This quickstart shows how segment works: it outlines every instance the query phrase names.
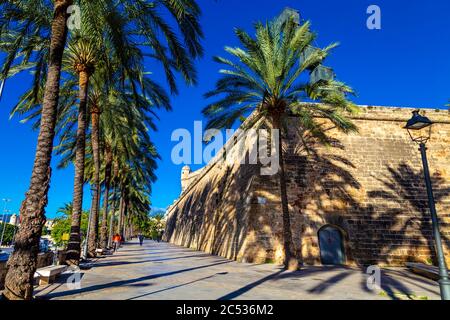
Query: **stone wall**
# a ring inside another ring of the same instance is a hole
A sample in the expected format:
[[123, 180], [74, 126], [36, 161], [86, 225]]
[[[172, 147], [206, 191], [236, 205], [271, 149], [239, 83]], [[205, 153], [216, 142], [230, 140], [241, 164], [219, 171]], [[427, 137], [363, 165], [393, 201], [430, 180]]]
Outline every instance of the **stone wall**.
[[[331, 124], [324, 122], [332, 144], [328, 147], [317, 144], [313, 139], [306, 137], [307, 147], [299, 140], [295, 129], [295, 118], [291, 119], [290, 131], [285, 140], [285, 161], [289, 202], [292, 224], [292, 233], [297, 256], [306, 264], [320, 264], [320, 252], [318, 236], [319, 229], [330, 224], [339, 229], [344, 239], [345, 263], [350, 264], [376, 264], [401, 265], [408, 261], [429, 262], [433, 261], [431, 225], [418, 147], [411, 140], [403, 126], [410, 117], [412, 108], [363, 107], [361, 113], [353, 117], [360, 133], [346, 134], [337, 131]], [[214, 164], [202, 169], [202, 174], [197, 176], [169, 210], [167, 235], [166, 240], [182, 245], [217, 254], [240, 261], [281, 263], [283, 257], [281, 208], [277, 176], [260, 176], [258, 165], [236, 165], [227, 166]], [[429, 161], [447, 257], [449, 261], [450, 233], [450, 117], [448, 111], [427, 109], [422, 112], [435, 122], [428, 148]]]
[[235, 165], [217, 164], [208, 169], [200, 179], [191, 185], [171, 208], [167, 221], [164, 236], [165, 240], [180, 245], [239, 260], [243, 256], [245, 249], [245, 242], [248, 238], [248, 223], [250, 207], [248, 205], [250, 197], [251, 177], [255, 175], [253, 166], [245, 165]]

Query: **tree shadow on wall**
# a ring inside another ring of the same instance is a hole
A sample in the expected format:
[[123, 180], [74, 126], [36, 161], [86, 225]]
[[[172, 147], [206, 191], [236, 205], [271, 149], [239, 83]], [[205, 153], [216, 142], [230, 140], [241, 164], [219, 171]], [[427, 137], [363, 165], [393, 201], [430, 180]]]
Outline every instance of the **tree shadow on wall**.
[[[353, 150], [336, 138], [328, 138], [329, 149], [319, 145], [312, 137], [305, 136], [296, 144], [291, 144], [285, 148], [286, 167], [293, 173], [287, 181], [288, 189], [298, 188], [298, 192], [295, 201], [289, 200], [289, 204], [297, 210], [291, 215], [292, 225], [301, 226], [301, 233], [293, 227], [293, 236], [298, 255], [306, 265], [318, 263], [318, 254], [317, 231], [323, 226], [329, 224], [338, 227], [342, 232], [347, 260], [362, 266], [384, 262], [390, 264], [403, 265], [405, 256], [414, 257], [418, 255], [424, 256], [431, 255], [425, 251], [434, 253], [428, 204], [422, 171], [415, 172], [412, 167], [403, 162], [396, 167], [380, 167], [375, 170], [380, 171], [386, 176], [367, 176], [358, 172], [364, 167], [357, 167], [345, 156]], [[436, 203], [441, 202], [450, 195], [450, 186], [441, 176], [433, 175], [433, 180]], [[379, 189], [374, 191], [365, 191], [373, 183], [369, 180], [378, 181]], [[450, 248], [449, 235], [443, 233], [443, 240]], [[364, 187], [360, 184], [359, 179], [364, 183]], [[442, 218], [443, 212], [438, 213]], [[449, 226], [442, 223], [442, 227]], [[400, 247], [402, 251], [397, 251]]]
[[213, 254], [220, 255], [235, 260], [237, 259], [246, 237], [248, 216], [251, 205], [248, 200], [255, 170], [251, 165], [244, 164], [236, 168], [237, 164], [227, 168], [227, 172], [220, 183], [220, 187], [217, 196], [217, 207], [213, 209], [215, 211], [213, 224], [214, 226], [214, 231], [211, 252]]
[[[199, 185], [189, 190], [189, 194], [185, 195], [186, 199], [175, 210], [168, 222], [167, 233], [167, 240], [176, 244], [235, 259], [244, 241], [244, 230], [242, 221], [243, 217], [240, 211], [236, 209], [236, 215], [230, 214], [234, 211], [229, 208], [231, 203], [239, 207], [245, 207], [242, 203], [243, 195], [243, 191], [238, 182], [242, 178], [239, 172], [231, 175], [232, 168], [223, 164], [215, 164], [218, 166], [224, 166], [225, 174], [215, 174], [208, 176], [209, 180], [203, 186]], [[230, 186], [234, 189], [230, 191]]]
[[203, 189], [196, 189], [189, 195], [188, 199], [184, 204], [175, 222], [176, 226], [175, 243], [191, 248], [193, 247], [198, 248], [198, 234], [200, 230], [200, 227], [204, 218], [204, 203], [211, 189], [211, 184], [207, 183]]
[[[296, 235], [293, 229], [293, 238], [297, 250], [297, 256], [306, 264], [312, 264], [321, 263], [318, 259], [318, 230], [325, 225], [334, 225], [342, 231], [347, 259], [352, 260], [352, 242], [349, 237], [354, 226], [351, 223], [351, 211], [361, 207], [357, 196], [362, 186], [353, 173], [357, 167], [345, 155], [346, 149], [339, 139], [327, 137], [328, 147], [318, 144], [317, 140], [305, 134], [301, 139], [297, 139], [298, 143], [286, 148], [286, 166], [293, 174], [287, 182], [289, 190], [298, 190], [294, 201], [289, 202], [297, 210], [290, 216], [294, 225], [301, 226], [300, 231]], [[296, 133], [296, 138], [302, 133]]]
[[[401, 163], [397, 168], [387, 167], [389, 174], [382, 178], [374, 177], [385, 187], [381, 190], [368, 192], [368, 196], [378, 203], [377, 199], [383, 201], [375, 207], [371, 204], [367, 209], [374, 221], [380, 221], [388, 232], [384, 234], [376, 234], [376, 230], [371, 231], [374, 241], [381, 239], [396, 245], [390, 246], [386, 245], [378, 249], [377, 256], [384, 257], [396, 250], [396, 246], [403, 246], [408, 248], [406, 254], [411, 261], [427, 262], [425, 256], [431, 256], [432, 262], [436, 264], [431, 218], [428, 206], [427, 194], [422, 170], [416, 171], [406, 163]], [[437, 204], [450, 196], [450, 185], [440, 176], [436, 174], [432, 178], [434, 196]], [[441, 231], [441, 235], [446, 246], [450, 248], [450, 238]], [[442, 219], [444, 212], [438, 212], [441, 222], [441, 228], [449, 226], [444, 224]], [[391, 261], [384, 259], [385, 263]]]

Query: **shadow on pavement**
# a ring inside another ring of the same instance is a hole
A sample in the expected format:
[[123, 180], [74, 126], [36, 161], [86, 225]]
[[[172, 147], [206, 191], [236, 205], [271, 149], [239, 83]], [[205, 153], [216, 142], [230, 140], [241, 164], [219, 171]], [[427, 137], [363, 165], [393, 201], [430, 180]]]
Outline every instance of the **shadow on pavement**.
[[68, 296], [72, 295], [85, 293], [110, 288], [123, 286], [128, 285], [139, 282], [159, 278], [169, 276], [181, 273], [210, 267], [223, 264], [230, 263], [229, 261], [222, 262], [211, 264], [195, 267], [183, 269], [170, 272], [146, 276], [133, 279], [116, 281], [104, 284], [95, 285], [84, 288], [77, 290], [70, 290], [48, 294], [47, 294], [41, 298], [45, 299], [50, 299], [58, 297]]
[[155, 294], [166, 291], [174, 289], [188, 285], [194, 283], [208, 279], [212, 278], [218, 275], [225, 275], [229, 273], [227, 272], [220, 272], [213, 275], [205, 277], [195, 280], [178, 285], [172, 286], [164, 289], [158, 290], [148, 293], [137, 296], [127, 299], [128, 300], [132, 300]]

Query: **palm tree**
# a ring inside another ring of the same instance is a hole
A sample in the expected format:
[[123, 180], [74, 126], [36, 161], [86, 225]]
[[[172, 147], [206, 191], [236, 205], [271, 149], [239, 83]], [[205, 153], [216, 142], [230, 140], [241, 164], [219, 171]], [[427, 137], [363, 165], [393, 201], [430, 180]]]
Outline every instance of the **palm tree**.
[[150, 209], [149, 197], [151, 192], [151, 183], [156, 180], [155, 171], [157, 167], [156, 161], [159, 157], [154, 146], [145, 131], [136, 131], [132, 134], [127, 135], [127, 139], [124, 139], [122, 144], [116, 149], [116, 162], [118, 166], [117, 174], [115, 178], [117, 187], [117, 191], [120, 195], [119, 216], [117, 230], [118, 234], [129, 234], [130, 221], [132, 216], [142, 214], [147, 214]]
[[[100, 170], [99, 121], [103, 103], [108, 104], [104, 99], [105, 92], [113, 89], [120, 90], [124, 83], [130, 83], [126, 72], [128, 68], [133, 71], [131, 81], [139, 82], [143, 75], [139, 67], [142, 62], [141, 52], [135, 47], [131, 45], [122, 45], [118, 48], [108, 40], [92, 38], [96, 31], [93, 26], [84, 27], [84, 34], [79, 34], [73, 37], [76, 47], [69, 46], [68, 51], [70, 55], [66, 64], [80, 66], [80, 61], [91, 59], [92, 67], [97, 58], [97, 76], [94, 80], [94, 85], [89, 94], [84, 97], [89, 99], [91, 126], [91, 138], [94, 173], [91, 189], [93, 190], [92, 201], [92, 219], [90, 219], [90, 233], [88, 237], [88, 253], [90, 257], [94, 257], [97, 246], [98, 218], [100, 199]], [[81, 155], [79, 159], [75, 159], [75, 166], [81, 170], [76, 171], [75, 183], [74, 202], [82, 198], [84, 176], [85, 128], [83, 134], [83, 145], [77, 143], [75, 152]], [[72, 239], [69, 250], [70, 254], [68, 262], [72, 264], [78, 264], [80, 255], [79, 215], [73, 214], [73, 226]], [[86, 105], [83, 110], [84, 116], [79, 112], [78, 117], [86, 118]], [[81, 209], [81, 199], [73, 210]], [[62, 113], [61, 117], [66, 122], [66, 115]], [[64, 110], [70, 111], [70, 107], [64, 106]], [[127, 79], [119, 83], [117, 79]], [[62, 137], [68, 136], [65, 132]], [[70, 101], [69, 98], [63, 101]], [[87, 100], [83, 100], [85, 105]]]
[[[0, 36], [15, 40], [7, 47], [5, 62], [1, 71], [3, 79], [11, 75], [10, 70], [16, 66], [24, 70], [32, 68], [34, 72], [34, 99], [41, 95], [40, 106], [40, 129], [37, 148], [30, 186], [21, 208], [22, 224], [17, 236], [16, 249], [10, 260], [11, 267], [6, 280], [8, 288], [3, 294], [9, 299], [30, 299], [32, 294], [32, 279], [36, 265], [38, 241], [41, 233], [51, 173], [50, 166], [58, 104], [62, 57], [67, 36], [67, 8], [74, 2], [70, 0], [47, 0], [13, 1], [0, 0], [0, 9], [5, 18], [0, 23]], [[195, 73], [192, 60], [202, 55], [202, 49], [199, 41], [203, 37], [198, 21], [200, 10], [194, 0], [178, 0], [170, 1], [158, 0], [153, 2], [137, 0], [124, 3], [110, 0], [80, 0], [82, 16], [91, 21], [92, 26], [100, 20], [107, 22], [107, 34], [115, 45], [120, 46], [130, 39], [120, 37], [118, 30], [127, 29], [137, 38], [144, 42], [138, 44], [146, 50], [146, 56], [159, 60], [163, 65], [172, 91], [176, 93], [176, 88], [173, 71], [180, 72], [188, 83], [195, 83]], [[165, 9], [173, 18], [179, 31], [182, 35], [185, 45], [179, 42], [176, 32], [162, 17], [161, 8]], [[40, 82], [46, 82], [44, 94], [40, 94], [37, 89]], [[120, 12], [120, 19], [114, 19], [112, 12]], [[98, 38], [107, 36], [102, 32], [94, 34]], [[129, 72], [126, 65], [122, 67]]]
[[[316, 121], [315, 116], [326, 117], [338, 128], [347, 132], [357, 128], [343, 115], [343, 111], [355, 111], [356, 107], [346, 99], [346, 95], [352, 92], [349, 87], [331, 78], [318, 79], [303, 84], [301, 77], [308, 71], [320, 70], [325, 59], [335, 44], [322, 49], [311, 47], [316, 35], [310, 31], [310, 22], [305, 22], [298, 26], [292, 17], [284, 21], [277, 20], [264, 24], [258, 22], [255, 26], [257, 37], [253, 38], [241, 29], [236, 29], [235, 33], [244, 48], [225, 47], [225, 51], [235, 58], [236, 62], [220, 57], [214, 57], [215, 61], [227, 67], [219, 72], [223, 74], [216, 84], [215, 89], [205, 94], [206, 98], [220, 96], [218, 100], [206, 106], [203, 112], [208, 118], [208, 128], [222, 128], [229, 127], [237, 120], [247, 117], [251, 112], [256, 110], [254, 123], [262, 118], [268, 119], [274, 129], [282, 131], [279, 136], [278, 175], [282, 210], [283, 232], [284, 264], [286, 268], [297, 269], [299, 262], [296, 256], [291, 234], [290, 218], [285, 179], [285, 174], [282, 145], [282, 134], [286, 132], [287, 127], [294, 125], [309, 131], [326, 143], [326, 137], [320, 124]], [[295, 115], [297, 123], [288, 122], [288, 115]], [[319, 101], [325, 104], [312, 103]]]
[[[68, 7], [72, 4], [73, 0], [55, 0], [53, 10], [53, 17], [51, 18], [50, 39], [48, 50], [48, 70], [42, 106], [40, 127], [30, 185], [20, 209], [21, 225], [15, 237], [14, 251], [11, 255], [8, 262], [9, 269], [5, 281], [5, 289], [2, 293], [6, 299], [32, 299], [33, 280], [39, 247], [39, 240], [45, 220], [45, 209], [50, 182], [51, 172], [50, 165], [54, 139], [62, 60], [67, 34], [66, 20], [68, 16], [66, 12]], [[4, 32], [15, 33], [20, 36], [16, 39], [16, 44], [8, 54], [2, 72], [6, 77], [9, 73], [9, 69], [18, 56], [23, 44], [21, 41], [30, 42], [32, 38], [31, 33], [41, 34], [42, 30], [37, 19], [39, 15], [39, 9], [47, 13], [52, 5], [50, 1], [40, 1], [36, 0], [24, 1], [7, 1], [1, 0], [0, 9], [3, 17], [0, 23], [0, 35]]]
[[[98, 131], [99, 137], [99, 146], [109, 153], [103, 164], [105, 173], [103, 178], [105, 186], [105, 196], [103, 200], [104, 209], [103, 213], [100, 244], [106, 242], [109, 183], [111, 173], [112, 157], [115, 157], [114, 163], [130, 163], [134, 155], [134, 150], [140, 146], [148, 143], [140, 140], [148, 141], [148, 128], [156, 128], [153, 122], [154, 108], [161, 107], [170, 111], [170, 100], [161, 87], [154, 83], [143, 74], [137, 70], [133, 73], [142, 78], [142, 84], [143, 94], [134, 95], [130, 87], [114, 84], [105, 82], [105, 78], [114, 78], [114, 75], [105, 75], [111, 69], [98, 66], [92, 80], [92, 88], [89, 95], [90, 108], [103, 109], [97, 125], [102, 129]], [[56, 147], [57, 153], [63, 157], [59, 167], [63, 168], [73, 161], [75, 156], [78, 151], [74, 139], [75, 135], [70, 127], [61, 136], [61, 144]], [[91, 144], [87, 147], [88, 155], [83, 166], [86, 168], [85, 181], [93, 181], [92, 186], [99, 185], [100, 178], [100, 160], [96, 163], [94, 150], [92, 130], [91, 131]], [[90, 230], [94, 230], [89, 236], [92, 251], [91, 255], [95, 253], [97, 232], [97, 226], [98, 216], [92, 208], [93, 216]], [[63, 101], [72, 101], [64, 95], [73, 95], [69, 90], [63, 93]], [[123, 159], [117, 159], [117, 152], [123, 152]], [[92, 202], [94, 207], [97, 200], [95, 193]], [[69, 106], [61, 106], [62, 109], [70, 110]], [[151, 156], [151, 152], [147, 152], [147, 156]]]
[[[108, 222], [109, 204], [109, 200], [111, 184], [112, 173], [113, 159], [112, 148], [110, 144], [104, 138], [104, 185], [103, 208], [103, 213], [101, 226], [100, 233], [100, 248], [104, 250], [108, 248]], [[114, 219], [110, 219], [110, 224], [112, 225]], [[113, 217], [113, 213], [111, 213], [111, 217]]]
[[[63, 234], [70, 232], [72, 220], [71, 216], [73, 211], [73, 207], [72, 203], [67, 203], [62, 207], [60, 207], [57, 211], [58, 214], [61, 214], [61, 216], [55, 218], [54, 221], [53, 227], [51, 231], [52, 238], [54, 239], [57, 244], [61, 244]], [[85, 235], [86, 233], [89, 213], [85, 211], [82, 212], [82, 217], [81, 221], [80, 228]]]
[[79, 82], [78, 86], [79, 88], [78, 126], [76, 136], [75, 176], [74, 180], [73, 203], [72, 222], [69, 242], [68, 245], [66, 261], [70, 264], [78, 265], [80, 257], [80, 246], [81, 242], [80, 233], [80, 228], [83, 198], [84, 174], [85, 154], [86, 132], [86, 112], [88, 96], [88, 88], [89, 80], [95, 69], [95, 60], [97, 55], [96, 50], [92, 43], [86, 38], [79, 38], [69, 45], [67, 52], [67, 65], [72, 66], [73, 70], [78, 74]]
[[92, 257], [96, 257], [99, 212], [100, 200], [100, 164], [99, 127], [99, 122], [101, 111], [101, 107], [99, 104], [99, 96], [102, 94], [98, 92], [93, 92], [90, 102], [91, 124], [91, 141], [92, 145], [93, 167], [94, 170], [92, 183], [91, 187], [92, 191], [91, 212], [90, 227], [88, 237], [88, 256]]
[[[141, 88], [142, 94], [133, 94], [131, 86], [126, 85], [119, 88], [107, 87], [103, 93], [98, 90], [94, 90], [90, 97], [92, 129], [91, 134], [93, 168], [92, 175], [92, 187], [94, 191], [92, 199], [92, 215], [88, 249], [89, 255], [93, 256], [97, 247], [97, 235], [100, 198], [100, 141], [105, 141], [104, 135], [113, 132], [116, 140], [113, 144], [125, 144], [122, 148], [130, 157], [123, 161], [133, 161], [133, 151], [141, 145], [145, 145], [149, 138], [147, 132], [149, 128], [156, 129], [152, 119], [153, 109], [161, 107], [167, 110], [171, 109], [168, 97], [160, 86], [153, 82], [140, 71], [136, 70], [134, 74], [140, 76], [142, 80]], [[107, 216], [107, 208], [109, 183], [105, 187], [106, 196], [103, 200], [105, 208], [103, 212], [100, 244], [104, 247], [106, 246]], [[112, 156], [112, 150], [110, 150], [108, 163], [105, 163], [105, 183], [109, 178]], [[103, 76], [99, 73], [97, 89], [101, 87]], [[147, 178], [147, 183], [152, 180]], [[147, 156], [152, 156], [149, 152]], [[129, 142], [128, 137], [132, 138]]]

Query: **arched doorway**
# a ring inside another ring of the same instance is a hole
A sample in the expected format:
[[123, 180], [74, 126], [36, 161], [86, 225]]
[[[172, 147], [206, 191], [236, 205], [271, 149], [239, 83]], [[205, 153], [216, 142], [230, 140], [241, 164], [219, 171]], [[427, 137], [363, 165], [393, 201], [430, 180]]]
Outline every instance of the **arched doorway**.
[[343, 241], [343, 237], [341, 231], [337, 227], [330, 225], [326, 225], [319, 230], [318, 233], [320, 252], [321, 260], [322, 264], [327, 265], [341, 265], [345, 263], [345, 258]]

